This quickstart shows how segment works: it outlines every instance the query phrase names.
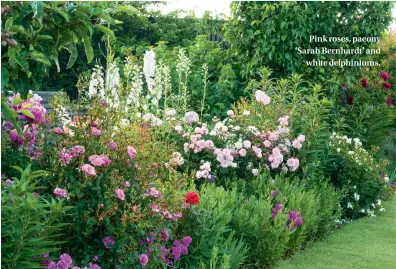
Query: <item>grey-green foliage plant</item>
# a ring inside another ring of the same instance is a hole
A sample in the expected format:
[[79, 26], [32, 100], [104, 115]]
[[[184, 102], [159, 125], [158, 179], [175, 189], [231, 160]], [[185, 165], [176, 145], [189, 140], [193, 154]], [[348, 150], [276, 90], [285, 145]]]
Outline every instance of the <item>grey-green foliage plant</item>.
[[183, 221], [184, 222], [183, 229], [194, 239], [189, 250], [188, 268], [223, 268], [239, 268], [243, 263], [247, 255], [248, 250], [242, 239], [238, 239], [230, 228], [233, 212], [238, 205], [243, 200], [236, 190], [231, 192], [227, 192], [221, 187], [217, 187], [213, 184], [203, 186], [200, 192], [200, 203], [191, 207], [191, 209], [188, 214], [184, 216]]
[[12, 184], [2, 184], [1, 211], [1, 227], [2, 231], [1, 236], [1, 264], [2, 268], [12, 269], [29, 268], [43, 268], [43, 259], [40, 255], [58, 250], [58, 246], [63, 242], [57, 240], [61, 234], [61, 228], [67, 224], [59, 222], [60, 217], [72, 207], [67, 206], [63, 206], [63, 200], [47, 199], [43, 197], [37, 196], [33, 193], [40, 189], [39, 185], [40, 179], [46, 176], [47, 172], [42, 170], [36, 171], [31, 171], [31, 164], [24, 170], [19, 167], [13, 167], [21, 173], [21, 178], [13, 178]]

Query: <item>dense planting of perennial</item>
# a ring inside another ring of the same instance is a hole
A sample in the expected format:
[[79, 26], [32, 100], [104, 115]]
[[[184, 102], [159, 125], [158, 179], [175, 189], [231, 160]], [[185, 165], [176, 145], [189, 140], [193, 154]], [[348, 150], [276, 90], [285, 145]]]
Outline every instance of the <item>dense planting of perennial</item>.
[[[222, 119], [215, 117], [205, 123], [200, 114], [189, 109], [187, 77], [190, 71], [190, 60], [181, 49], [178, 56], [179, 97], [172, 96], [169, 67], [156, 58], [153, 51], [146, 51], [142, 68], [132, 57], [127, 58], [121, 76], [120, 67], [112, 60], [105, 71], [101, 66], [95, 66], [86, 84], [88, 88], [72, 110], [74, 117], [67, 115], [68, 107], [54, 107], [55, 114], [62, 110], [61, 118], [46, 113], [39, 96], [33, 94], [30, 99], [22, 100], [17, 94], [8, 99], [10, 105], [25, 121], [21, 138], [11, 122], [3, 123], [2, 152], [6, 159], [4, 166], [20, 165], [29, 160], [35, 169], [45, 169], [51, 173], [40, 183], [41, 189], [33, 193], [48, 199], [55, 199], [73, 207], [61, 219], [65, 224], [60, 239], [68, 241], [59, 246], [62, 251], [53, 250], [42, 253], [43, 263], [48, 268], [80, 268], [76, 264], [87, 264], [89, 269], [110, 268], [159, 268], [164, 266], [179, 268], [203, 268], [210, 265], [216, 268], [237, 268], [245, 263], [257, 268], [272, 265], [282, 257], [298, 250], [306, 242], [333, 228], [340, 213], [339, 204], [344, 210], [345, 216], [353, 218], [366, 214], [372, 216], [385, 209], [381, 205], [387, 186], [386, 175], [380, 175], [387, 163], [378, 163], [372, 152], [365, 150], [359, 137], [352, 139], [336, 133], [327, 137], [330, 148], [328, 153], [334, 160], [335, 168], [329, 174], [336, 188], [346, 193], [341, 200], [341, 194], [325, 182], [324, 173], [313, 169], [309, 172], [322, 180], [316, 186], [306, 173], [307, 161], [315, 136], [308, 137], [307, 130], [295, 125], [304, 116], [272, 87], [258, 87], [252, 91], [251, 100], [243, 99], [226, 112], [226, 117]], [[12, 185], [11, 174], [4, 177], [4, 184]], [[362, 86], [367, 88], [367, 80], [361, 79]], [[221, 249], [221, 262], [217, 259]], [[385, 81], [390, 78], [381, 74]]]

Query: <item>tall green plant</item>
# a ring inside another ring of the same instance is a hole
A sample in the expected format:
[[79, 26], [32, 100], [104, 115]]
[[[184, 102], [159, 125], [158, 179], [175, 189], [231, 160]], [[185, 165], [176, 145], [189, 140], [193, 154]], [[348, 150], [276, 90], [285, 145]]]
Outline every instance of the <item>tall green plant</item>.
[[65, 212], [71, 208], [70, 206], [63, 206], [63, 200], [58, 200], [53, 199], [49, 200], [39, 196], [34, 192], [42, 188], [38, 186], [40, 179], [47, 175], [47, 172], [42, 170], [36, 171], [31, 171], [31, 164], [24, 170], [19, 167], [13, 167], [21, 173], [21, 178], [13, 178], [13, 181], [9, 181], [5, 184], [2, 184], [1, 215], [2, 219], [1, 226], [2, 230], [1, 237], [1, 262], [2, 268], [14, 269], [25, 268], [43, 268], [41, 255], [58, 250], [58, 245], [62, 243], [58, 238], [61, 234], [61, 228], [67, 224], [59, 222], [59, 217], [65, 214]]

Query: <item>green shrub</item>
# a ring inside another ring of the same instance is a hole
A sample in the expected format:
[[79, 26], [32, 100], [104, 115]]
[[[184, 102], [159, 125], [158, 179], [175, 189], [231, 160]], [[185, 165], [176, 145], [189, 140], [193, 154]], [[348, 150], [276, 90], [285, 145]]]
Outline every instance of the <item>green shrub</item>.
[[39, 184], [41, 179], [49, 174], [45, 171], [32, 171], [30, 165], [24, 170], [19, 167], [13, 167], [21, 173], [20, 179], [15, 177], [11, 180], [2, 183], [1, 212], [1, 226], [2, 230], [1, 237], [1, 264], [3, 268], [15, 269], [24, 268], [43, 268], [42, 261], [51, 258], [45, 258], [49, 252], [56, 252], [61, 242], [61, 233], [66, 223], [62, 223], [61, 219], [71, 207], [63, 205], [64, 199], [57, 200], [39, 196], [36, 191], [40, 189]]

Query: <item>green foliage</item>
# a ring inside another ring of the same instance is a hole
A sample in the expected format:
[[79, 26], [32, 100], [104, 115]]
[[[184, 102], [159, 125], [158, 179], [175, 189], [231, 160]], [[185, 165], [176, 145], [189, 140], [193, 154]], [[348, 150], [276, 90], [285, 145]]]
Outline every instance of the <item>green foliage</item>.
[[1, 248], [2, 252], [2, 267], [11, 269], [24, 268], [43, 268], [41, 255], [58, 250], [58, 245], [64, 242], [60, 242], [61, 231], [66, 224], [61, 222], [60, 219], [71, 207], [63, 205], [64, 200], [49, 199], [35, 195], [34, 192], [40, 189], [39, 184], [41, 179], [49, 174], [45, 171], [32, 171], [30, 165], [24, 170], [19, 167], [13, 167], [21, 173], [21, 178], [13, 178], [13, 184], [8, 184], [2, 183], [2, 195], [1, 208], [2, 222], [1, 226], [2, 230], [2, 244]]
[[[341, 43], [331, 42], [310, 42], [310, 36], [343, 37], [365, 37], [370, 36], [377, 37], [387, 28], [391, 21], [391, 2], [342, 2], [338, 1], [326, 2], [307, 2], [232, 2], [232, 18], [229, 23], [225, 25], [226, 39], [230, 44], [232, 53], [235, 57], [239, 70], [244, 78], [257, 77], [260, 67], [267, 66], [274, 70], [274, 75], [278, 77], [285, 74], [298, 73], [304, 73], [308, 79], [315, 79], [332, 86], [332, 91], [336, 91], [340, 83], [340, 77], [337, 70], [331, 67], [308, 67], [304, 61], [315, 59], [326, 59], [322, 56], [298, 54], [296, 48], [328, 47], [332, 48], [339, 47]], [[349, 69], [344, 69], [343, 78], [345, 82], [351, 81], [353, 76], [357, 74], [358, 68], [354, 67]], [[369, 47], [369, 43], [342, 43], [343, 48]], [[336, 59], [341, 55], [331, 55], [331, 57]]]

